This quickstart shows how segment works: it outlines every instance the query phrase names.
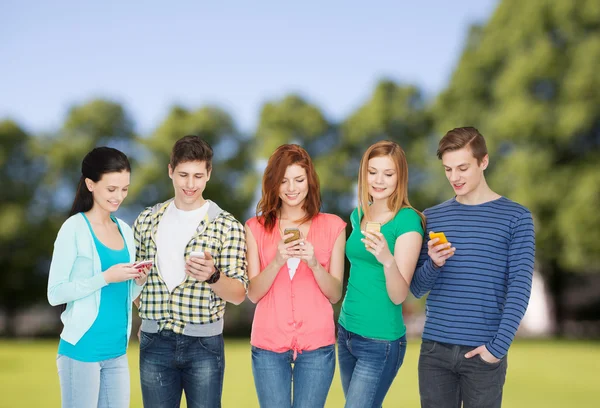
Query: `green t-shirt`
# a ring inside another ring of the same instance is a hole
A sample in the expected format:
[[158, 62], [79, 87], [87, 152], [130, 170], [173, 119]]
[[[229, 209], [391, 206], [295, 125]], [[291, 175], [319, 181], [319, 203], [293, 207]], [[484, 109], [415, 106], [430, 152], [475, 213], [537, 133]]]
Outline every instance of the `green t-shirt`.
[[[351, 265], [347, 290], [338, 322], [347, 330], [364, 337], [392, 341], [402, 337], [406, 332], [402, 314], [402, 305], [395, 305], [388, 296], [383, 266], [373, 255], [365, 249], [358, 216], [356, 208], [351, 215], [351, 222], [353, 229], [346, 243], [346, 253]], [[391, 253], [394, 254], [396, 240], [401, 235], [408, 232], [415, 231], [423, 235], [423, 230], [420, 217], [416, 211], [410, 208], [404, 208], [399, 211], [393, 219], [381, 226], [381, 232], [386, 239]]]

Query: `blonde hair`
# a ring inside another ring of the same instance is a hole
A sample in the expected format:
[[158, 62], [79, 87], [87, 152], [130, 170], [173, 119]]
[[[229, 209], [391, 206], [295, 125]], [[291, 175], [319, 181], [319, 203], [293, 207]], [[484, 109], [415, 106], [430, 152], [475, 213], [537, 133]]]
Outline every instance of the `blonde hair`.
[[425, 218], [423, 214], [412, 207], [408, 198], [408, 166], [405, 153], [401, 147], [395, 142], [384, 140], [371, 145], [364, 154], [361, 160], [359, 168], [358, 187], [358, 211], [360, 219], [363, 213], [367, 221], [371, 221], [370, 210], [369, 206], [373, 199], [368, 190], [368, 163], [370, 159], [377, 157], [382, 157], [387, 156], [394, 162], [397, 174], [397, 184], [395, 190], [388, 198], [387, 205], [390, 210], [395, 214], [404, 208], [410, 208], [416, 211], [422, 219], [423, 226], [425, 226]]

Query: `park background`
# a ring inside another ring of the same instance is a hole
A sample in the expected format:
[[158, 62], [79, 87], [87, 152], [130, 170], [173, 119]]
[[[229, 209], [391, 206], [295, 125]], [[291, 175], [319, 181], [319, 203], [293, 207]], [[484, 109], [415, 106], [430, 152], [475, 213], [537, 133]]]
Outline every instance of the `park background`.
[[[435, 152], [439, 138], [452, 127], [475, 125], [486, 137], [492, 160], [486, 178], [495, 191], [530, 208], [536, 227], [536, 271], [532, 300], [516, 341], [510, 352], [505, 407], [594, 407], [599, 397], [600, 313], [600, 0], [467, 0], [452, 2], [425, 0], [414, 4], [400, 1], [258, 2], [133, 2], [5, 1], [0, 4], [0, 356], [0, 407], [60, 406], [55, 356], [60, 327], [59, 310], [46, 304], [46, 283], [54, 238], [70, 207], [83, 156], [96, 145], [109, 145], [123, 150], [132, 160], [132, 189], [118, 216], [131, 223], [143, 207], [171, 197], [173, 188], [167, 175], [168, 154], [175, 140], [189, 133], [203, 136], [215, 149], [214, 171], [205, 194], [243, 222], [254, 213], [266, 159], [279, 144], [296, 142], [306, 148], [314, 159], [321, 182], [324, 210], [347, 218], [354, 207], [358, 163], [367, 146], [382, 138], [396, 141], [406, 150], [410, 167], [410, 202], [422, 210], [453, 196]], [[248, 301], [237, 307], [228, 304], [226, 318], [227, 350], [224, 407], [256, 407], [248, 341], [254, 306]], [[386, 400], [385, 406], [418, 407], [416, 368], [424, 301], [410, 298], [404, 306], [410, 336], [408, 356]], [[131, 346], [132, 407], [141, 406], [137, 368], [137, 343]], [[336, 372], [327, 407], [343, 406], [341, 388]]]

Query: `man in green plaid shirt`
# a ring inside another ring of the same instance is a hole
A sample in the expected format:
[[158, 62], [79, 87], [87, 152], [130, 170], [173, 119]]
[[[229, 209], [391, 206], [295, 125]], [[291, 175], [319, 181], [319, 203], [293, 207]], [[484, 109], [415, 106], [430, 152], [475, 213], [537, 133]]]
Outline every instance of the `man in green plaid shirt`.
[[223, 318], [226, 302], [239, 304], [244, 300], [248, 283], [246, 268], [246, 246], [244, 228], [233, 216], [211, 201], [203, 198], [203, 192], [210, 178], [213, 152], [208, 143], [196, 136], [185, 136], [174, 144], [169, 165], [169, 175], [174, 185], [174, 198], [146, 209], [139, 215], [134, 224], [134, 234], [137, 250], [137, 259], [154, 261], [146, 284], [140, 296], [139, 311], [142, 321], [140, 337], [140, 369], [143, 401], [145, 408], [178, 406], [184, 390], [188, 407], [220, 407], [224, 372]]

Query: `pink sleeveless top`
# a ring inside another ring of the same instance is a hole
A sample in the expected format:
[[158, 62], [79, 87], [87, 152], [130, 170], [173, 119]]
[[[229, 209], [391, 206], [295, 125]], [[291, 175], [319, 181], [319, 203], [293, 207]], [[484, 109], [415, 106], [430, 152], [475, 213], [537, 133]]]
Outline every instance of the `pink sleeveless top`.
[[[294, 359], [298, 352], [314, 350], [335, 343], [335, 328], [332, 305], [320, 289], [310, 268], [302, 260], [291, 280], [287, 264], [282, 267], [269, 290], [256, 306], [252, 327], [251, 344], [256, 347], [275, 352], [294, 351]], [[347, 224], [336, 215], [320, 213], [313, 218], [306, 240], [312, 243], [317, 260], [328, 271], [335, 241]], [[268, 233], [259, 222], [256, 216], [246, 222], [257, 242], [261, 271], [275, 258], [278, 243], [281, 239], [278, 220], [272, 232]]]

